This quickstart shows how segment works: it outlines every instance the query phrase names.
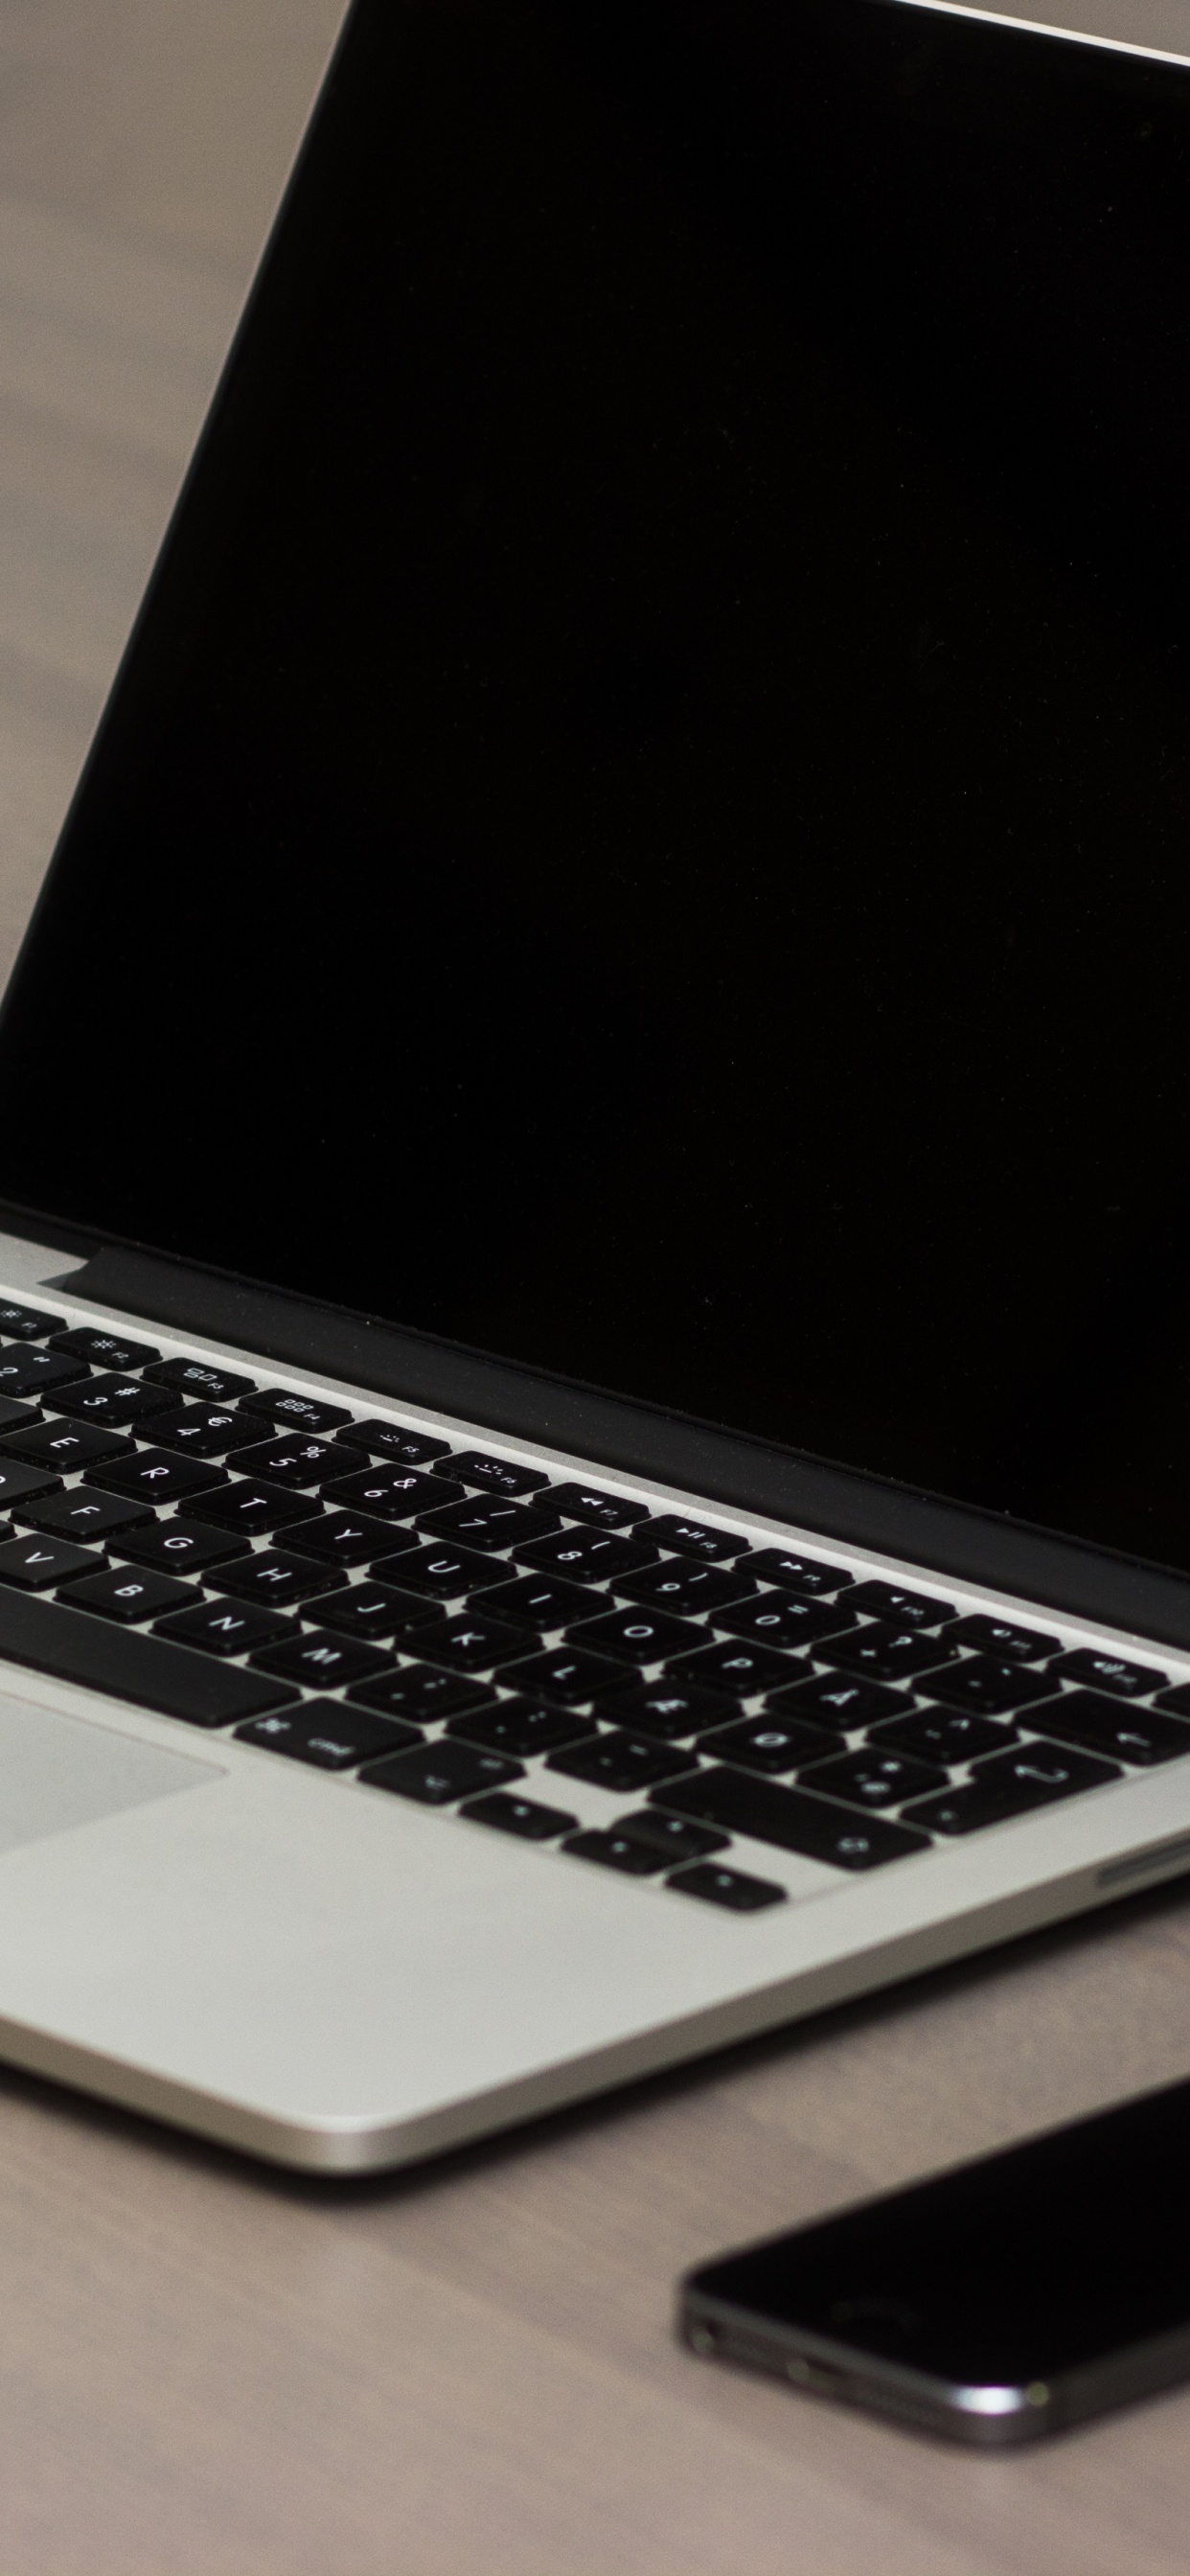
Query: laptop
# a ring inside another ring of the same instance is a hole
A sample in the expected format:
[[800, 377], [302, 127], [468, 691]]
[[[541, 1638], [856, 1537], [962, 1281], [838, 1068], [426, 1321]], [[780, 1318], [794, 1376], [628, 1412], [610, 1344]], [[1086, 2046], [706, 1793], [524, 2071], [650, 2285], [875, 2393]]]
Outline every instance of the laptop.
[[1190, 1871], [1190, 1328], [1187, 1321], [1190, 549], [1184, 506], [1190, 73], [1174, 58], [875, 0], [356, 0], [4, 1004], [0, 1048], [0, 2050], [8, 2061], [288, 2165], [339, 2176], [418, 2159]]

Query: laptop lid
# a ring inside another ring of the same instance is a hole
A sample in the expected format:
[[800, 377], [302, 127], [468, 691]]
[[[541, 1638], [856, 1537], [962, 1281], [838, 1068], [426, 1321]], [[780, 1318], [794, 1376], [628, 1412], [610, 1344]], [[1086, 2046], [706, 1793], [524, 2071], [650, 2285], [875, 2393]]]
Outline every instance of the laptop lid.
[[358, 0], [9, 994], [0, 1031], [0, 1188], [11, 1209], [373, 1316], [427, 1336], [1181, 1572], [1190, 1565], [1190, 1383], [1183, 1274], [1190, 1088], [1182, 1021], [1188, 956], [1186, 428], [1190, 80], [1172, 65], [872, 0]]

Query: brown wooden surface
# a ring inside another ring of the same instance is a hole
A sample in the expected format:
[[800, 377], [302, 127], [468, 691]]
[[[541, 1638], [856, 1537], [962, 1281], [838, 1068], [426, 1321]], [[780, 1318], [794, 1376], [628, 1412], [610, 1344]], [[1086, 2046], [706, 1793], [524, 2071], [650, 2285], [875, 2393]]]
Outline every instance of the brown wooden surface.
[[[18, 2078], [0, 2078], [0, 2565], [6, 2574], [389, 2576], [1038, 2576], [1169, 2576], [1190, 2566], [1190, 2391], [1135, 2410], [1030, 2456], [974, 2460], [685, 2357], [669, 2335], [672, 2277], [701, 2254], [1190, 2070], [1190, 1896], [1145, 1901], [392, 2184], [337, 2190], [296, 2184]], [[0, 949], [7, 964], [45, 863], [339, 14], [338, 0], [0, 0]], [[1153, 33], [1173, 42], [1185, 0], [1153, 0]]]

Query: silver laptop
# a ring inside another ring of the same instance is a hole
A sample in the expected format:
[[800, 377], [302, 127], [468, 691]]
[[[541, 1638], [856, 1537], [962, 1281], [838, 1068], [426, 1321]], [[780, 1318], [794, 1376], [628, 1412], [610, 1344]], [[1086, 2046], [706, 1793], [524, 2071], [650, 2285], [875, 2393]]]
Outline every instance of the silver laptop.
[[1174, 61], [871, 0], [357, 0], [3, 1009], [0, 1055], [0, 2048], [9, 2060], [290, 2165], [343, 2174], [418, 2158], [1190, 1870], [1190, 1356], [1186, 1303], [1189, 550], [1184, 485], [1190, 74]]

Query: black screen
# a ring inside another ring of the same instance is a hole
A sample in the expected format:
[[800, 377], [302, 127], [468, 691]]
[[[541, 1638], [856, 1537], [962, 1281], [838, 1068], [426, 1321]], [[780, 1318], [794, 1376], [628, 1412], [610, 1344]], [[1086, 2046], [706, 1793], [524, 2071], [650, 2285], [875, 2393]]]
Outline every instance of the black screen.
[[1190, 1567], [1188, 533], [1190, 74], [1089, 47], [852, 0], [361, 0], [8, 1002], [0, 1038], [0, 1189], [10, 1202], [1178, 1567]]

